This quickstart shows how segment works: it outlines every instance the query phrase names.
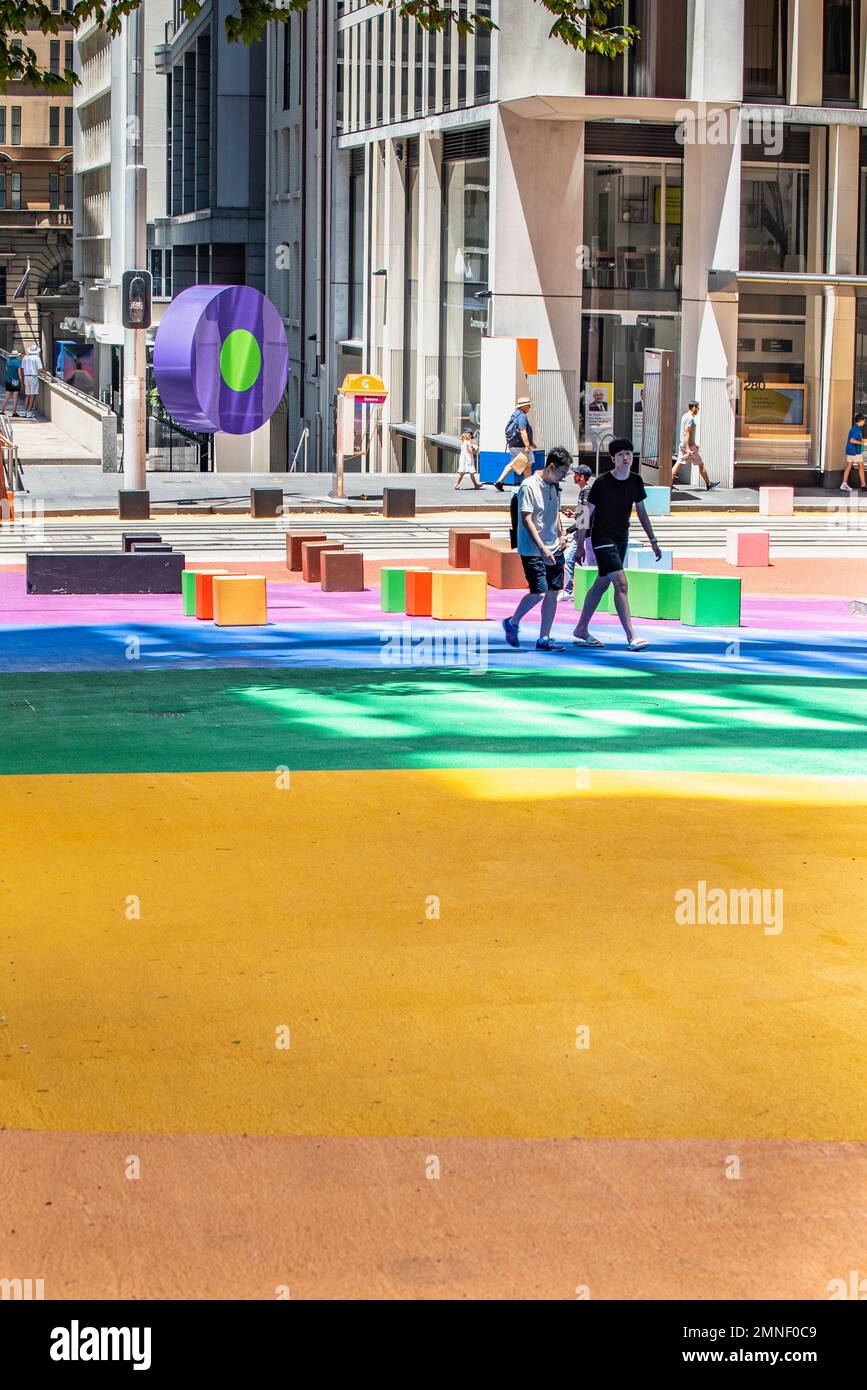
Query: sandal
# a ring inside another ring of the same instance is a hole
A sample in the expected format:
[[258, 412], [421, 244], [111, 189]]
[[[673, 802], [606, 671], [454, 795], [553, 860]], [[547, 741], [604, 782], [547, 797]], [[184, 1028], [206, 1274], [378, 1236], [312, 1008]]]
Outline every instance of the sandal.
[[639, 651], [647, 648], [649, 644], [644, 638], [636, 638], [627, 643], [627, 649], [631, 651]]
[[588, 635], [586, 638], [577, 637], [573, 637], [573, 645], [579, 647], [600, 648], [604, 648], [605, 644], [592, 635]]

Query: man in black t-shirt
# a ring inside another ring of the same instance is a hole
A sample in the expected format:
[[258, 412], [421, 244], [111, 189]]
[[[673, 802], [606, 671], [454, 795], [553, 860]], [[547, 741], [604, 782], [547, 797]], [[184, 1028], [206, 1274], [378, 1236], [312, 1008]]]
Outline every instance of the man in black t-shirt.
[[632, 473], [633, 447], [629, 439], [613, 439], [608, 447], [613, 466], [611, 471], [597, 478], [590, 489], [587, 499], [590, 540], [598, 568], [598, 576], [588, 592], [574, 634], [575, 646], [598, 647], [605, 645], [589, 633], [589, 623], [609, 585], [613, 583], [615, 608], [627, 638], [629, 650], [639, 650], [647, 646], [646, 640], [635, 637], [628, 601], [628, 585], [623, 569], [628, 544], [629, 524], [633, 505], [658, 562], [661, 558], [661, 551], [653, 531], [644, 503], [647, 494], [640, 476]]

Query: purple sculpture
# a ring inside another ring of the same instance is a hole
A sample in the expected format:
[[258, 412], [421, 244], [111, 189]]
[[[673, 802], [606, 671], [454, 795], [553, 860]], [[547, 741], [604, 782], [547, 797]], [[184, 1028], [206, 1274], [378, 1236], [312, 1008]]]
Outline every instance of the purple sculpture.
[[273, 415], [285, 391], [288, 366], [288, 346], [282, 321], [272, 302], [254, 288], [243, 286], [196, 285], [179, 294], [167, 308], [155, 336], [153, 363], [156, 385], [166, 410], [181, 426], [204, 433], [246, 434], [253, 432]]

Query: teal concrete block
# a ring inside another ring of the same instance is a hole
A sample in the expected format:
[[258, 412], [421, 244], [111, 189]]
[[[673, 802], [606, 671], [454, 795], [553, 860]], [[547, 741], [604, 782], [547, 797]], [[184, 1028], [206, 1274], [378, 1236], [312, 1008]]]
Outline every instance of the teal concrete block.
[[651, 486], [646, 488], [647, 497], [645, 504], [646, 510], [649, 515], [669, 515], [671, 511], [671, 488]]
[[381, 611], [390, 612], [405, 613], [406, 609], [406, 572], [405, 568], [390, 567], [381, 569], [380, 580]]
[[684, 574], [682, 584], [681, 621], [687, 625], [732, 627], [740, 625], [741, 593], [741, 578], [715, 577], [702, 575]]
[[665, 570], [673, 570], [673, 551], [669, 549], [661, 549], [661, 559], [657, 561], [650, 546], [630, 543], [627, 551], [626, 568], [634, 569]]

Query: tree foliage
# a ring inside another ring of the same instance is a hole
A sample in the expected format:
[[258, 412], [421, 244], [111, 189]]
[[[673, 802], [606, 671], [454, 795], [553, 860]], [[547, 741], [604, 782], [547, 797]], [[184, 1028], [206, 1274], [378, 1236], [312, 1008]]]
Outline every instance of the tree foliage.
[[[93, 21], [112, 35], [119, 33], [123, 16], [137, 9], [142, 0], [77, 0], [69, 8], [54, 12], [43, 0], [0, 0], [0, 91], [6, 91], [11, 80], [52, 92], [65, 89], [74, 78], [70, 71], [55, 75], [41, 66], [32, 42], [33, 33], [58, 34], [70, 24], [76, 30]], [[617, 0], [594, 0], [590, 4], [576, 0], [524, 0], [548, 11], [553, 17], [550, 36], [577, 50], [594, 51], [613, 58], [633, 42], [638, 33], [633, 27], [609, 24]], [[225, 19], [227, 37], [234, 42], [252, 43], [261, 39], [269, 22], [286, 22], [292, 14], [308, 10], [310, 0], [237, 0], [236, 9]], [[442, 0], [387, 0], [388, 7], [432, 33], [454, 25], [463, 34], [496, 27], [489, 18], [469, 13]], [[202, 8], [200, 0], [185, 0], [184, 11], [192, 19]]]

